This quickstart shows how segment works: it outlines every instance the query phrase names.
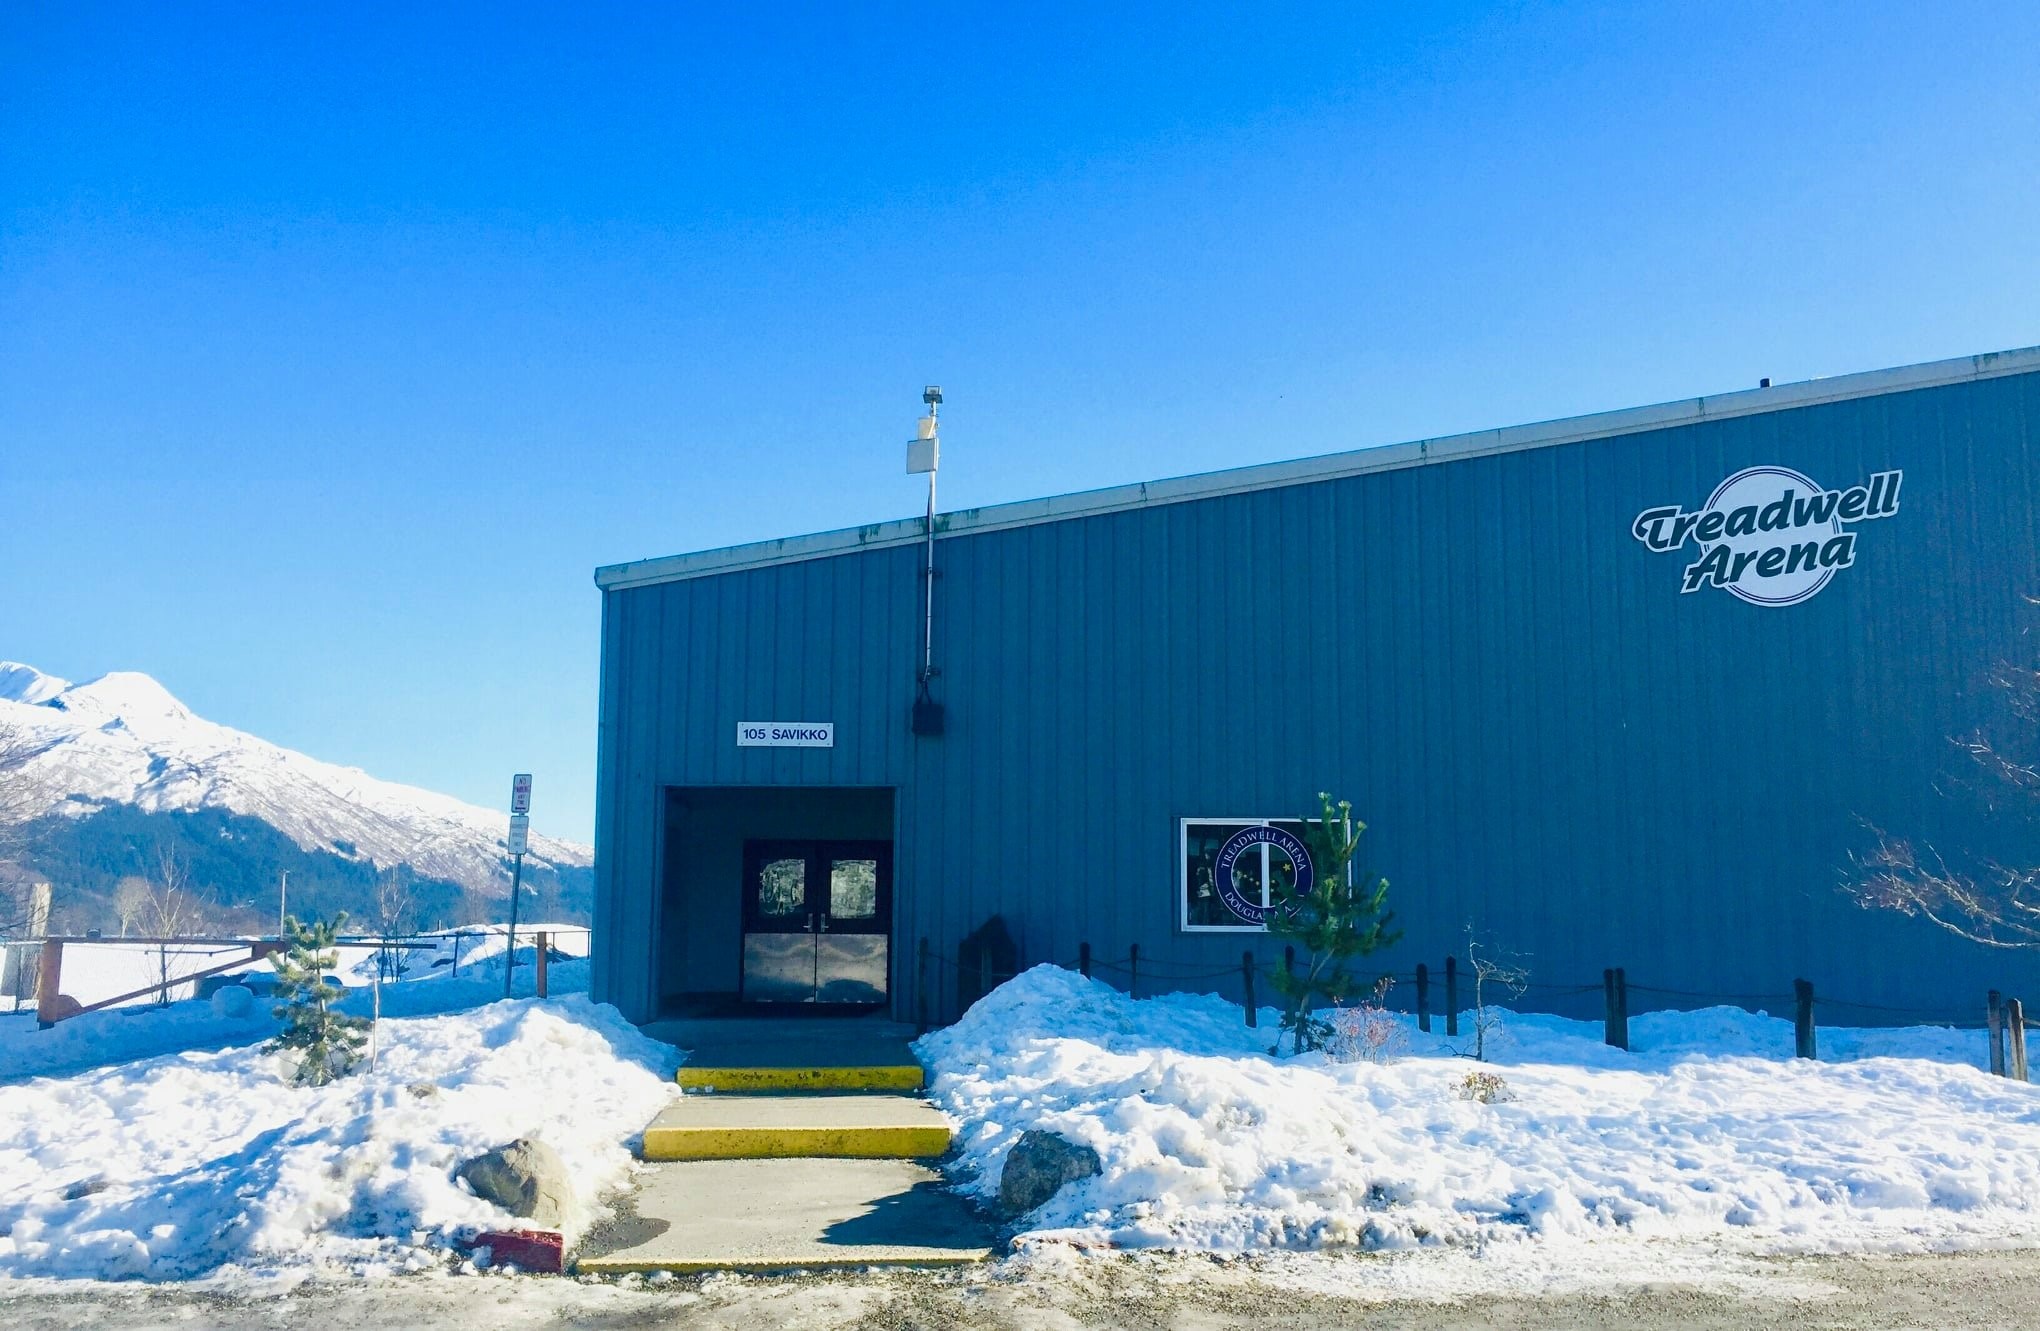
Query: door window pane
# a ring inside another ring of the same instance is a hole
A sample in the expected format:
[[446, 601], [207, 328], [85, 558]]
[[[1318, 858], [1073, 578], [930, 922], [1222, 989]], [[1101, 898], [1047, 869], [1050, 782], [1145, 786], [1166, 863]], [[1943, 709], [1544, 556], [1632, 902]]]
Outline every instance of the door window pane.
[[806, 909], [805, 860], [796, 858], [768, 860], [761, 868], [758, 895], [759, 914], [766, 917], [784, 917], [803, 913]]
[[829, 915], [836, 919], [870, 919], [876, 915], [877, 860], [873, 859], [839, 859], [831, 862]]

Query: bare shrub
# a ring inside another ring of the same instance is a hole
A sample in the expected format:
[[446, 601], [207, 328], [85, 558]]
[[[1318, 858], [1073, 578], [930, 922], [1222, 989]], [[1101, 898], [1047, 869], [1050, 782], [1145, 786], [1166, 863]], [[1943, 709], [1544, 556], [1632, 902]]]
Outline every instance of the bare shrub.
[[1491, 1005], [1499, 994], [1503, 1002], [1521, 998], [1528, 986], [1528, 970], [1516, 955], [1498, 950], [1480, 941], [1469, 926], [1466, 948], [1468, 963], [1474, 979], [1473, 1044], [1467, 1052], [1478, 1061], [1484, 1061], [1487, 1051], [1501, 1031], [1504, 1009]]
[[1350, 1006], [1340, 1006], [1333, 1011], [1328, 1023], [1330, 1030], [1323, 1047], [1333, 1061], [1342, 1063], [1361, 1062], [1384, 1064], [1395, 1061], [1407, 1051], [1407, 1034], [1397, 1015], [1386, 1008], [1385, 999], [1393, 984], [1392, 978], [1384, 976], [1376, 984], [1370, 997]]
[[1477, 1069], [1467, 1073], [1457, 1086], [1460, 1098], [1484, 1104], [1493, 1104], [1515, 1099], [1514, 1093], [1500, 1074], [1484, 1069]]

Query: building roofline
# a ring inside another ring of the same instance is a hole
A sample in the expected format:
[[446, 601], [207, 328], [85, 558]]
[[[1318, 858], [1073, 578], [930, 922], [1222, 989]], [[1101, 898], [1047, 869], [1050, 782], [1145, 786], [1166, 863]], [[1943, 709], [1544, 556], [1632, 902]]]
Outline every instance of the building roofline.
[[[1534, 423], [1341, 452], [956, 511], [936, 516], [937, 536], [975, 534], [1577, 442], [1703, 422], [2002, 377], [2040, 369], [2040, 347], [2029, 347]], [[911, 518], [606, 566], [596, 569], [595, 582], [605, 590], [617, 590], [920, 542], [926, 538], [924, 518]]]

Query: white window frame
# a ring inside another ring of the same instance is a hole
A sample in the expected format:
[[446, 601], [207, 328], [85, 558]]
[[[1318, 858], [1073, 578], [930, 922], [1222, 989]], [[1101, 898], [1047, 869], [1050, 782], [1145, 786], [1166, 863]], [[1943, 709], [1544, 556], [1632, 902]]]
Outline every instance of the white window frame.
[[[1177, 868], [1173, 890], [1178, 899], [1178, 930], [1185, 933], [1240, 933], [1263, 934], [1268, 931], [1266, 924], [1192, 924], [1189, 919], [1189, 874], [1188, 831], [1191, 824], [1242, 827], [1260, 827], [1308, 822], [1293, 816], [1255, 817], [1215, 817], [1183, 817], [1179, 819]], [[1260, 844], [1263, 906], [1267, 906], [1270, 880], [1269, 863], [1270, 846], [1265, 842]]]

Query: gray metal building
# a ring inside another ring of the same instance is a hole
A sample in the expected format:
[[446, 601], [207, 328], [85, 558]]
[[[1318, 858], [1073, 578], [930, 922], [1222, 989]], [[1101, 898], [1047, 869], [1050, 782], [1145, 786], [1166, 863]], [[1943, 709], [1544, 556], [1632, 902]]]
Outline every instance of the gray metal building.
[[[2040, 349], [2029, 349], [942, 515], [936, 522], [933, 650], [942, 734], [909, 728], [923, 643], [922, 519], [604, 567], [594, 992], [638, 1021], [704, 1001], [876, 1003], [902, 1017], [951, 1017], [958, 942], [999, 915], [1027, 963], [1142, 954], [1154, 985], [1275, 949], [1252, 919], [1267, 878], [1289, 870], [1280, 837], [1240, 829], [1304, 815], [1321, 789], [1351, 799], [1405, 935], [1382, 969], [1462, 952], [1469, 929], [1524, 958], [1535, 981], [1586, 985], [1620, 964], [1632, 982], [1692, 995], [1774, 995], [1802, 976], [1862, 1004], [1969, 1010], [2019, 965], [1911, 919], [1859, 909], [1838, 888], [1866, 827], [1929, 823], [1953, 736], [1973, 727], [1992, 665], [2022, 652], [2023, 595], [2040, 590]], [[1191, 985], [1237, 995], [1237, 979]]]

